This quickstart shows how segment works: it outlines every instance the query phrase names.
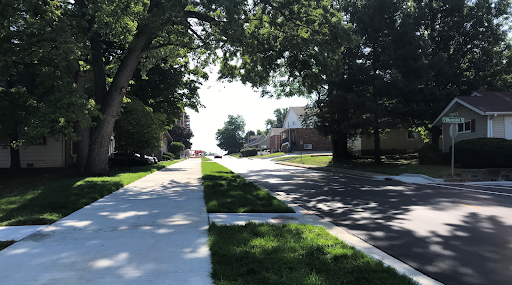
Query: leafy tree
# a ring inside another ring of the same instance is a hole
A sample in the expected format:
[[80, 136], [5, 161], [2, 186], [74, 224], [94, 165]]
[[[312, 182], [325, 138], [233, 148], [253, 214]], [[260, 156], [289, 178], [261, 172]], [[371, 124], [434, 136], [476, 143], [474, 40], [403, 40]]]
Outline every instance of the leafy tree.
[[288, 108], [276, 108], [273, 113], [274, 113], [275, 117], [274, 119], [267, 119], [265, 122], [266, 129], [265, 132], [268, 135], [270, 133], [270, 129], [273, 128], [282, 128], [284, 124], [284, 122], [286, 118]]
[[74, 140], [73, 127], [74, 120], [82, 119], [84, 125], [90, 124], [89, 116], [84, 114], [96, 115], [95, 106], [78, 93], [73, 84], [77, 75], [72, 73], [73, 65], [71, 61], [67, 60], [76, 55], [76, 43], [68, 36], [70, 32], [69, 22], [64, 19], [59, 19], [61, 14], [65, 13], [66, 8], [57, 1], [37, 1], [25, 0], [19, 1], [7, 0], [0, 3], [0, 74], [0, 146], [10, 148], [11, 168], [20, 168], [19, 150], [36, 142], [42, 137], [62, 134]]
[[175, 157], [180, 157], [180, 153], [184, 150], [185, 150], [185, 145], [179, 142], [171, 142], [169, 145], [169, 152], [173, 153]]
[[116, 150], [125, 153], [137, 153], [141, 155], [141, 159], [146, 154], [151, 154], [161, 147], [162, 139], [162, 134], [166, 128], [166, 124], [165, 115], [158, 113], [154, 113], [137, 99], [133, 97], [130, 101], [125, 103], [122, 109], [121, 116], [116, 122], [114, 129], [114, 133], [116, 142]]
[[183, 144], [186, 150], [187, 149], [191, 149], [192, 144], [190, 140], [193, 136], [193, 134], [191, 130], [180, 125], [175, 125], [168, 131], [174, 142], [179, 142]]
[[222, 149], [230, 153], [235, 153], [240, 151], [243, 146], [244, 142], [245, 120], [241, 115], [234, 116], [232, 115], [228, 115], [228, 120], [224, 123], [224, 127], [220, 129], [216, 132], [216, 139], [218, 142], [217, 146]]
[[245, 142], [248, 143], [249, 143], [250, 137], [251, 136], [253, 136], [257, 134], [252, 130], [250, 130], [246, 132], [244, 138], [245, 138]]
[[191, 68], [186, 64], [182, 64], [167, 66], [160, 64], [152, 67], [146, 71], [138, 68], [134, 75], [127, 95], [138, 98], [143, 104], [151, 108], [155, 112], [165, 114], [169, 125], [173, 125], [176, 119], [181, 118], [181, 114], [185, 113], [185, 107], [197, 111], [201, 105], [198, 92], [202, 80], [208, 79], [208, 75], [199, 68]]

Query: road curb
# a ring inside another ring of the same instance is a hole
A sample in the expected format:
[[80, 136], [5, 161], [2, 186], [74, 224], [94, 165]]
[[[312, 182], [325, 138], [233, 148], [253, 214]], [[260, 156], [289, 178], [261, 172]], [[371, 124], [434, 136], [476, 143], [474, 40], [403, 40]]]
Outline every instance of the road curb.
[[247, 180], [255, 184], [262, 189], [266, 191], [276, 198], [294, 209], [297, 213], [301, 213], [304, 217], [300, 220], [305, 221], [309, 224], [324, 227], [332, 235], [351, 246], [363, 252], [373, 258], [382, 261], [385, 265], [393, 268], [400, 273], [410, 277], [421, 285], [442, 285], [444, 284], [422, 273], [405, 263], [395, 258], [354, 235], [350, 233], [347, 229], [335, 225], [329, 220], [316, 215], [315, 211], [309, 211], [290, 200], [284, 195], [279, 192], [273, 192], [259, 184], [257, 181], [250, 179], [243, 174], [237, 173]]

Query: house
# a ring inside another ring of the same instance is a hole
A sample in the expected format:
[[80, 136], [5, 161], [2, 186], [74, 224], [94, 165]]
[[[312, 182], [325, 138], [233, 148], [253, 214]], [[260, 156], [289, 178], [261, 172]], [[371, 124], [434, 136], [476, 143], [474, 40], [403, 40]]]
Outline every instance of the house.
[[[383, 153], [391, 154], [412, 153], [417, 151], [425, 144], [418, 133], [414, 130], [400, 129], [390, 129], [381, 136], [380, 144], [380, 148]], [[373, 136], [362, 136], [354, 142], [352, 151], [358, 155], [369, 155], [373, 154], [375, 145]]]
[[163, 160], [163, 154], [167, 152], [168, 152], [168, 147], [169, 143], [173, 141], [172, 137], [170, 135], [167, 130], [162, 134], [162, 141], [160, 150], [157, 152], [157, 156], [158, 160]]
[[301, 115], [304, 115], [305, 111], [303, 107], [289, 107], [283, 126], [281, 133], [280, 131], [281, 141], [280, 151], [298, 150], [319, 151], [332, 151], [332, 146], [329, 139], [320, 135], [316, 129], [304, 126], [301, 120]]
[[452, 142], [449, 132], [451, 123], [442, 123], [442, 117], [448, 117], [452, 114], [464, 119], [464, 123], [457, 123], [457, 135], [454, 141], [456, 142], [469, 139], [478, 138], [503, 138], [512, 140], [512, 92], [508, 91], [475, 91], [469, 96], [459, 96], [453, 99], [437, 118], [433, 122], [432, 126], [440, 126], [442, 129], [442, 151], [448, 152]]
[[255, 136], [251, 136], [249, 140], [249, 143], [245, 144], [244, 143], [244, 148], [253, 148], [268, 149], [269, 147], [269, 138], [266, 136], [262, 134], [263, 135]]
[[[59, 167], [68, 167], [74, 165], [77, 157], [76, 152], [76, 147], [77, 143], [66, 139], [62, 134], [55, 137], [43, 137], [40, 143], [38, 144], [20, 148], [20, 159], [22, 168], [36, 168]], [[10, 152], [9, 148], [0, 148], [0, 168], [10, 168]], [[115, 140], [112, 135], [109, 147], [109, 155], [114, 152]]]
[[[20, 147], [20, 160], [22, 168], [34, 168], [57, 167], [66, 167], [72, 165], [76, 159], [76, 155], [73, 149], [73, 143], [70, 141], [65, 139], [63, 135], [60, 135], [56, 137], [46, 137], [42, 138], [39, 144], [29, 146], [29, 147]], [[10, 150], [7, 146], [6, 148], [0, 148], [0, 168], [9, 168], [11, 164]]]
[[280, 149], [282, 139], [281, 136], [281, 132], [285, 129], [281, 128], [271, 128], [269, 135], [269, 148], [272, 153], [279, 151]]

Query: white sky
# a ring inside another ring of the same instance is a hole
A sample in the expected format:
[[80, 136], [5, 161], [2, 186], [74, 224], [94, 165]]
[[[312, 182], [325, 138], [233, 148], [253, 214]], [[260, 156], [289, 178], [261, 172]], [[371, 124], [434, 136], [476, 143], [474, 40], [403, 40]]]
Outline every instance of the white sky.
[[228, 115], [240, 115], [244, 118], [246, 123], [245, 132], [249, 130], [257, 131], [259, 129], [265, 131], [265, 119], [275, 119], [273, 112], [276, 108], [284, 108], [302, 106], [307, 104], [307, 99], [298, 97], [278, 99], [260, 98], [260, 93], [253, 91], [249, 85], [245, 86], [239, 82], [216, 82], [217, 74], [211, 74], [210, 78], [199, 91], [200, 99], [205, 108], [199, 109], [199, 114], [189, 109], [186, 110], [190, 118], [190, 125], [194, 136], [191, 141], [193, 150], [201, 150], [209, 152], [224, 153], [217, 146], [215, 135], [218, 129], [222, 128], [228, 119]]

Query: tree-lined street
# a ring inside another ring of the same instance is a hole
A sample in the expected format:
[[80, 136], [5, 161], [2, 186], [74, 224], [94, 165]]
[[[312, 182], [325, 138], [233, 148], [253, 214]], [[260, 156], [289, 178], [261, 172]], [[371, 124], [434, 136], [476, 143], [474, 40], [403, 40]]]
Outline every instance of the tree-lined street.
[[294, 202], [337, 225], [345, 228], [353, 234], [378, 248], [412, 266], [427, 275], [445, 284], [509, 284], [512, 279], [512, 224], [509, 218], [512, 214], [512, 186], [472, 185], [454, 184], [432, 185], [410, 184], [394, 181], [379, 181], [358, 177], [278, 165], [267, 160], [223, 159], [219, 163], [268, 189], [285, 195]]

